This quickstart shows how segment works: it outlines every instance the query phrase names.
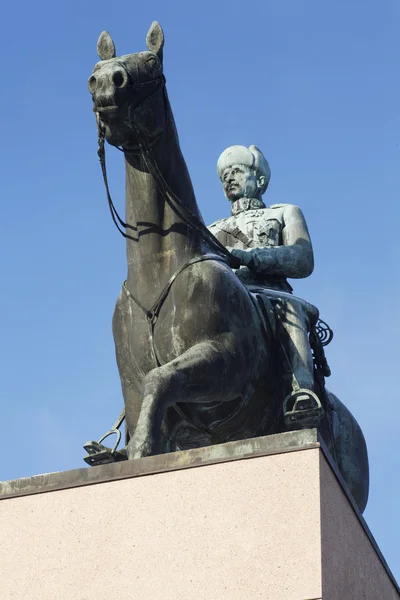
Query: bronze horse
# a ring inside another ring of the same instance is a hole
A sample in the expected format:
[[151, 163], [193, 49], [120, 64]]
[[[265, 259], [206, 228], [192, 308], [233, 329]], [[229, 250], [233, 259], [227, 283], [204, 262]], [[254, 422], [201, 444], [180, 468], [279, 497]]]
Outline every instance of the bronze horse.
[[[104, 139], [124, 151], [126, 171], [126, 223], [121, 220], [113, 207], [105, 177], [110, 206], [114, 220], [126, 239], [128, 275], [117, 301], [113, 322], [117, 361], [123, 390], [128, 434], [127, 455], [131, 459], [163, 452], [196, 447], [285, 431], [282, 410], [282, 392], [276, 389], [276, 345], [271, 324], [257, 302], [233, 273], [228, 253], [207, 231], [198, 208], [189, 174], [180, 147], [163, 75], [163, 33], [158, 23], [153, 23], [147, 35], [148, 51], [116, 57], [114, 44], [106, 31], [100, 36], [97, 48], [101, 59], [89, 79], [89, 89], [93, 99], [101, 145]], [[365, 509], [368, 493], [368, 461], [364, 437], [355, 419], [336, 397], [329, 393], [329, 407], [319, 429], [360, 509]]]

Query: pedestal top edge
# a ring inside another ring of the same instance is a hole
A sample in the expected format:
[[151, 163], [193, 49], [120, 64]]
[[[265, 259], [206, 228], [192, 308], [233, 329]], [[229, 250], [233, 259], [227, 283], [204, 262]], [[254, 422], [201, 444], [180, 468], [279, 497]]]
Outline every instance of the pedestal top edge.
[[166, 472], [264, 456], [299, 451], [307, 449], [321, 447], [317, 429], [305, 429], [266, 436], [236, 441], [194, 449], [147, 457], [141, 459], [118, 462], [99, 466], [42, 474], [24, 478], [0, 482], [0, 500], [65, 489]]

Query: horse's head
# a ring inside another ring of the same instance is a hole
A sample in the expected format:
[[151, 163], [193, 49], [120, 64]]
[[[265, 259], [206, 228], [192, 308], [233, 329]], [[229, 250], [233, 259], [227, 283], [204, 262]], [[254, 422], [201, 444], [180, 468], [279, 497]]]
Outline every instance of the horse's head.
[[100, 35], [97, 45], [97, 52], [102, 60], [96, 64], [88, 82], [89, 90], [92, 96], [100, 128], [104, 131], [105, 137], [110, 144], [128, 147], [134, 145], [137, 140], [135, 133], [135, 127], [140, 127], [141, 132], [147, 136], [154, 137], [164, 129], [165, 121], [164, 96], [163, 92], [164, 84], [162, 60], [164, 37], [161, 26], [155, 21], [150, 28], [146, 40], [148, 51], [116, 57], [114, 42], [106, 31]]

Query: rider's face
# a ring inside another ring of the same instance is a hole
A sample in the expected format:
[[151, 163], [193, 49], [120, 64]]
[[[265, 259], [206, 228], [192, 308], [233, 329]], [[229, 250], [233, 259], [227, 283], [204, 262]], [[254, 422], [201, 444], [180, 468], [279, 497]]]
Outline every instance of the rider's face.
[[241, 198], [254, 198], [259, 196], [259, 189], [257, 185], [257, 180], [255, 172], [247, 166], [236, 164], [226, 168], [223, 172], [221, 179], [226, 197], [232, 202]]

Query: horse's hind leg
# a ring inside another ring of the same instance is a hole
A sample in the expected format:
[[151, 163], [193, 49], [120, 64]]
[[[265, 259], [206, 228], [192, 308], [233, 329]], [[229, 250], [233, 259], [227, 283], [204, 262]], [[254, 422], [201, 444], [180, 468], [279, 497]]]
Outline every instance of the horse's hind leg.
[[[128, 458], [132, 459], [156, 453], [156, 443], [160, 435], [161, 425], [166, 409], [173, 404], [182, 402], [199, 403], [205, 403], [217, 399], [221, 401], [232, 400], [240, 395], [249, 376], [249, 355], [244, 360], [242, 348], [237, 352], [231, 335], [226, 334], [218, 341], [202, 342], [192, 347], [183, 354], [165, 365], [151, 371], [145, 378], [143, 383], [142, 402], [141, 409], [136, 429], [127, 447]], [[247, 369], [243, 362], [247, 363]]]

